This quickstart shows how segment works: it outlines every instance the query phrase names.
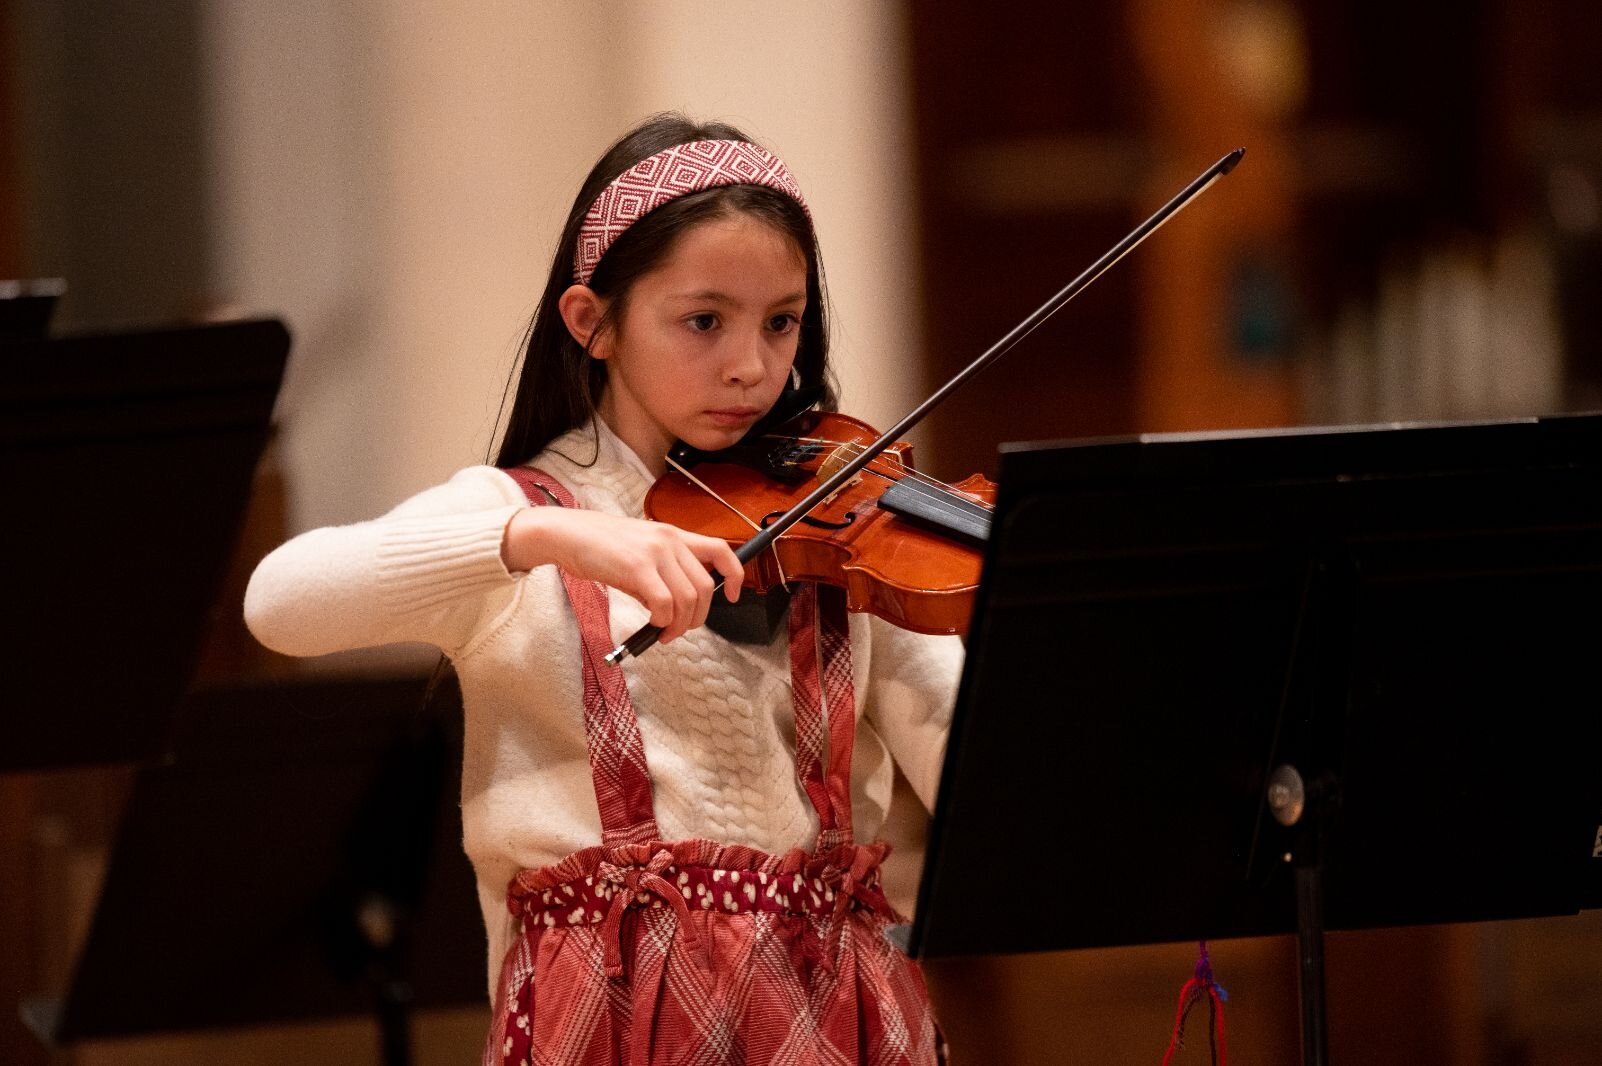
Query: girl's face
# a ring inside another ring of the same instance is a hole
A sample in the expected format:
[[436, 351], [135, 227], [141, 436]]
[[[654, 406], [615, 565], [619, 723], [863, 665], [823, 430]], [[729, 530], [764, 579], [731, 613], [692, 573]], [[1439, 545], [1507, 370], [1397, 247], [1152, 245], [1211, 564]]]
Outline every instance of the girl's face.
[[786, 234], [748, 215], [738, 214], [701, 222], [681, 236], [661, 265], [635, 280], [619, 321], [596, 341], [591, 354], [608, 361], [608, 379], [598, 407], [610, 427], [659, 475], [664, 468], [663, 458], [676, 439], [708, 452], [733, 445], [774, 404], [786, 382], [798, 348], [801, 316], [806, 305], [806, 266], [800, 250]]

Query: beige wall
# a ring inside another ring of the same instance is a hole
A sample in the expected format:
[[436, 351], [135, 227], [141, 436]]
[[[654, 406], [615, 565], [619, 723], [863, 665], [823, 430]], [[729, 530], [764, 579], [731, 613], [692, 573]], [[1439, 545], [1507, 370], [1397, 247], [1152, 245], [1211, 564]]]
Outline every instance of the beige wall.
[[638, 118], [662, 108], [733, 120], [785, 157], [814, 205], [835, 309], [838, 370], [850, 411], [887, 424], [915, 399], [918, 374], [914, 299], [909, 117], [899, 5], [843, 2], [796, 5], [691, 2], [400, 4], [372, 0], [332, 6], [305, 0], [245, 6], [218, 0], [205, 7], [207, 124], [216, 298], [232, 308], [280, 312], [296, 332], [291, 369], [279, 410], [292, 531], [370, 516], [486, 455], [504, 385], [571, 197], [600, 150]]

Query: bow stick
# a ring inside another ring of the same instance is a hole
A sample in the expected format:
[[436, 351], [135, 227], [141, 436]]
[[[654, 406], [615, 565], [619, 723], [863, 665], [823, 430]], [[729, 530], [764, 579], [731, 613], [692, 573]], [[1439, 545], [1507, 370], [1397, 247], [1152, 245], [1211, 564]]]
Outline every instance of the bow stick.
[[[886, 448], [898, 440], [962, 384], [997, 360], [1163, 225], [1216, 180], [1232, 171], [1246, 151], [1238, 147], [1207, 168], [1179, 193], [960, 372], [859, 453], [784, 514], [741, 545], [734, 554], [744, 566], [770, 547], [775, 539], [831, 496]], [[629, 655], [638, 656], [657, 642], [663, 628], [648, 623], [605, 656], [605, 663], [616, 666]]]

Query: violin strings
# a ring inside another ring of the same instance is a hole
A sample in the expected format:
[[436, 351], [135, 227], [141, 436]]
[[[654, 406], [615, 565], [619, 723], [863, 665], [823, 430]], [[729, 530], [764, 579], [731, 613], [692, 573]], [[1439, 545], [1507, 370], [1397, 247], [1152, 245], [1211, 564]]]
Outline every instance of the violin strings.
[[[897, 455], [880, 455], [862, 470], [892, 483], [904, 484], [908, 490], [921, 493], [935, 511], [962, 517], [972, 517], [974, 511], [987, 515], [994, 510], [991, 506], [962, 491], [907, 466]], [[860, 453], [865, 447], [857, 441], [838, 441], [821, 438], [783, 436], [768, 434], [762, 440], [805, 445], [803, 455], [810, 458], [828, 450], [835, 450]], [[879, 458], [895, 465], [898, 473], [894, 476], [874, 467]], [[678, 464], [672, 463], [690, 479], [716, 498], [711, 489], [698, 481]], [[743, 519], [756, 528], [755, 523], [741, 515]], [[726, 506], [733, 507], [720, 499]]]
[[[948, 515], [970, 516], [974, 510], [988, 516], [993, 510], [992, 506], [948, 484], [928, 476], [907, 465], [893, 454], [880, 457], [896, 466], [898, 473], [895, 477], [874, 468], [874, 460], [862, 469], [890, 482], [904, 485], [910, 491], [920, 492], [936, 512], [943, 512]], [[833, 450], [862, 451], [864, 446], [854, 441], [841, 442], [811, 438], [780, 438], [771, 436], [767, 439], [800, 441], [814, 444], [811, 455], [823, 450], [824, 445]]]
[[[994, 510], [991, 506], [947, 484], [922, 474], [893, 456], [882, 456], [901, 471], [897, 477], [876, 469], [872, 461], [862, 470], [890, 482], [905, 485], [909, 491], [921, 493], [936, 512], [970, 518], [975, 510], [987, 516]], [[822, 441], [832, 448], [862, 450], [862, 445], [856, 442]], [[812, 442], [811, 438], [768, 438]]]
[[[894, 463], [902, 471], [904, 476], [938, 491], [942, 491], [979, 507], [989, 510], [990, 506], [974, 496], [908, 466], [893, 455], [884, 455], [885, 460]], [[828, 448], [849, 449], [859, 454], [866, 446], [854, 441], [842, 442], [815, 438], [793, 437], [779, 437], [770, 435], [764, 439], [801, 442], [815, 445], [809, 454], [816, 454]], [[880, 477], [890, 478], [881, 472]]]
[[[762, 527], [722, 497], [669, 454], [665, 459], [666, 463], [687, 478], [691, 483], [702, 490], [733, 513], [760, 534]], [[781, 587], [789, 592], [788, 580], [775, 546], [773, 550], [775, 563], [778, 570]]]
[[[968, 493], [908, 466], [893, 455], [884, 455], [883, 458], [899, 467], [903, 476], [923, 485], [937, 493], [946, 493], [974, 506], [990, 512], [994, 507]], [[855, 454], [865, 450], [865, 446], [855, 441], [840, 442], [826, 439], [802, 437], [783, 437], [775, 435], [765, 435], [764, 440], [786, 441], [810, 444], [814, 446], [810, 454], [816, 454], [828, 448], [851, 449]], [[889, 475], [874, 471], [887, 480], [897, 480]]]
[[898, 479], [879, 471], [864, 468], [875, 475], [897, 484], [906, 484], [910, 491], [921, 493], [929, 501], [932, 508], [950, 515], [971, 517], [972, 512], [965, 507], [980, 511], [988, 516], [990, 509], [981, 504], [968, 501], [958, 497], [954, 503], [950, 495], [939, 489], [932, 489], [909, 479]]
[[[938, 493], [945, 493], [962, 501], [989, 511], [992, 507], [973, 495], [907, 466], [893, 457], [889, 457], [900, 467], [906, 477]], [[858, 453], [865, 450], [865, 446], [855, 442], [844, 442], [841, 447], [852, 449]]]
[[[922, 495], [934, 512], [956, 517], [950, 520], [957, 521], [974, 516], [975, 512], [988, 518], [993, 508], [944, 483], [932, 478], [918, 476], [918, 472], [897, 461], [902, 476], [895, 477], [874, 468], [872, 463], [862, 469], [867, 472], [904, 487], [909, 491]], [[861, 447], [848, 442], [841, 447]]]

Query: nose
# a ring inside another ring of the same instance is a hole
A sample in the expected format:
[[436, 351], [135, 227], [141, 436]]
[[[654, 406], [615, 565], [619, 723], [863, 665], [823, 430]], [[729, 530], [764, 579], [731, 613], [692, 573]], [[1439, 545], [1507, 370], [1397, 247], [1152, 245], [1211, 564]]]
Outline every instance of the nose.
[[766, 377], [767, 371], [763, 355], [764, 339], [759, 331], [756, 335], [742, 339], [732, 344], [723, 368], [723, 376], [726, 384], [750, 387], [760, 383]]

